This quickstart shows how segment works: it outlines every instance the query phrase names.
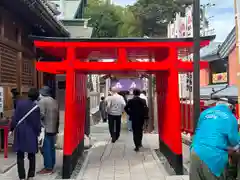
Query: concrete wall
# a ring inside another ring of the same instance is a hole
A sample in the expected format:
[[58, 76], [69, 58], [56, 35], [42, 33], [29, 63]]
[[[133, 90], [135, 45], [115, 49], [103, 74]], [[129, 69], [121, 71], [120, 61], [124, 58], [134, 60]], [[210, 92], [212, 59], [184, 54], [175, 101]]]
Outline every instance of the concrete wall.
[[230, 53], [228, 61], [229, 65], [229, 85], [237, 85], [237, 73], [240, 72], [240, 66], [238, 61], [237, 60], [237, 52], [235, 47], [231, 53]]
[[60, 110], [65, 110], [65, 89], [59, 89], [58, 84], [58, 82], [63, 81], [65, 81], [66, 77], [65, 79], [65, 75], [56, 75], [56, 98], [60, 107]]
[[203, 69], [205, 70], [200, 70], [200, 84], [201, 88], [202, 86], [206, 86], [209, 85], [209, 70], [207, 69]]

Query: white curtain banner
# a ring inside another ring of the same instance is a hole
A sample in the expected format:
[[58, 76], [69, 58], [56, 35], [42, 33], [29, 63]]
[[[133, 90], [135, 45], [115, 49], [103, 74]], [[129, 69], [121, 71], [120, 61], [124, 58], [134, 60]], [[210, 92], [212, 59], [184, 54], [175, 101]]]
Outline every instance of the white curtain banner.
[[187, 33], [187, 37], [193, 37], [193, 30], [192, 15], [192, 6], [188, 6], [186, 9], [186, 19]]

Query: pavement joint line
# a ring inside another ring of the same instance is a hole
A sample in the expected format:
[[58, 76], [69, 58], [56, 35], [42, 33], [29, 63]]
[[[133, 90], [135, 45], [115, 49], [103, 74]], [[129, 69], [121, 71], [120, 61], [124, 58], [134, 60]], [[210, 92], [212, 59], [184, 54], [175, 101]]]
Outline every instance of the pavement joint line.
[[144, 170], [146, 175], [147, 179], [149, 179], [148, 173], [147, 173], [144, 161], [146, 160], [145, 155], [145, 153], [143, 153], [144, 160], [142, 161], [143, 167]]
[[102, 162], [102, 159], [107, 148], [110, 141], [110, 137], [105, 145], [103, 152], [100, 158], [100, 162]]
[[82, 179], [85, 172], [87, 168], [90, 156], [93, 150], [96, 146], [96, 143], [94, 143], [94, 144], [88, 151], [87, 156], [86, 156], [81, 168], [81, 170], [80, 170], [78, 175], [76, 179], [79, 180], [81, 180]]
[[[161, 163], [161, 162], [156, 153], [154, 149], [151, 149], [151, 147], [147, 140], [145, 138], [145, 143], [149, 146], [151, 150], [150, 150], [153, 157], [156, 162], [157, 165], [159, 169], [163, 174], [164, 175], [164, 179], [166, 180], [166, 176], [169, 176], [168, 172], [167, 174], [164, 167]], [[161, 170], [164, 169], [164, 171]]]

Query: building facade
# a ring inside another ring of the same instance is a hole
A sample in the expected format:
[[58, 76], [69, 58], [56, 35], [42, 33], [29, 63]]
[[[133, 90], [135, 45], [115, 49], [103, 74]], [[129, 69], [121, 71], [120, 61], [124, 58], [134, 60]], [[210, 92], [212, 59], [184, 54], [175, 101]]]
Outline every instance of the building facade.
[[53, 12], [49, 9], [47, 5], [38, 0], [33, 5], [29, 4], [25, 1], [15, 0], [10, 1], [8, 0], [1, 0], [0, 5], [0, 86], [3, 90], [2, 108], [4, 116], [11, 116], [11, 112], [13, 108], [12, 100], [11, 89], [15, 88], [24, 96], [30, 87], [34, 87], [39, 88], [48, 81], [47, 77], [51, 78], [45, 74], [37, 72], [35, 68], [35, 60], [44, 58], [47, 55], [43, 54], [38, 56], [29, 35], [46, 36], [69, 36], [68, 31], [64, 28], [62, 24], [55, 19]]
[[224, 42], [215, 47], [214, 51], [201, 58], [207, 61], [209, 61], [210, 67], [209, 65], [209, 69], [203, 70], [202, 69], [200, 78], [201, 86], [201, 92], [203, 92], [206, 94], [212, 93], [211, 92], [213, 88], [217, 90], [223, 88], [227, 85], [229, 86], [227, 89], [223, 90], [220, 94], [224, 96], [230, 96], [236, 99], [237, 100], [238, 93], [237, 86], [237, 82], [240, 70], [240, 66], [238, 61], [237, 60], [236, 36], [236, 31], [234, 27], [226, 38]]

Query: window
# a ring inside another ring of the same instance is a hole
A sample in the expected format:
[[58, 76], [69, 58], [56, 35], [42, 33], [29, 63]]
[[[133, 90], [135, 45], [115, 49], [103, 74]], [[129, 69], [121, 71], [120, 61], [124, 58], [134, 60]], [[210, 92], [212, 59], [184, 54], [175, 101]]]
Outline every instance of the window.
[[222, 60], [218, 60], [211, 62], [210, 61], [210, 65], [209, 80], [210, 84], [221, 84], [228, 83], [228, 76], [227, 71], [228, 67], [228, 63], [227, 59], [222, 59], [224, 60], [220, 59]]

